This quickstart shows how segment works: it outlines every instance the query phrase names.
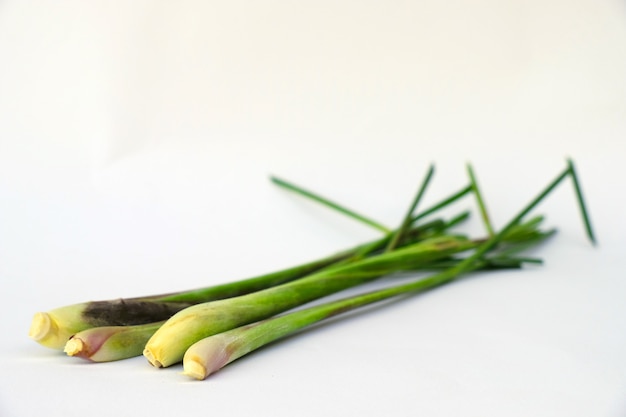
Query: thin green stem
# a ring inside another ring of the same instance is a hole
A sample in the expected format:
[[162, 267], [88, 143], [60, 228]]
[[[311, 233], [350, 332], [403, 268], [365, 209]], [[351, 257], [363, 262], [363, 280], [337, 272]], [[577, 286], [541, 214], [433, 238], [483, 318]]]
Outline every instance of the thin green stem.
[[[330, 208], [336, 209], [340, 206], [339, 212], [343, 213], [354, 219], [361, 221], [364, 218], [371, 223], [366, 223], [370, 225], [373, 223], [378, 225], [373, 227], [390, 235], [392, 231], [386, 227], [362, 215], [354, 213], [353, 211], [342, 206], [335, 202], [332, 202], [316, 193], [305, 189], [287, 181], [276, 177], [270, 177], [271, 181], [280, 186], [296, 193], [304, 197], [309, 198]], [[453, 203], [472, 192], [472, 187], [469, 185], [460, 190], [416, 215], [411, 220], [412, 224], [423, 218]]]
[[[315, 261], [278, 271], [255, 277], [202, 288], [169, 294], [147, 297], [141, 299], [146, 299], [150, 298], [158, 302], [188, 302], [192, 304], [214, 300], [228, 298], [253, 292], [295, 280], [328, 267], [331, 265], [343, 262], [361, 251], [364, 244], [353, 248]], [[368, 244], [381, 246], [380, 239]]]
[[[249, 323], [263, 319], [322, 297], [378, 278], [395, 272], [410, 271], [428, 267], [432, 264], [456, 254], [479, 247], [479, 251], [453, 268], [428, 278], [423, 281], [432, 287], [451, 280], [463, 272], [480, 267], [488, 262], [479, 258], [497, 243], [505, 240], [510, 228], [505, 228], [501, 232], [484, 243], [450, 235], [435, 237], [389, 252], [367, 258], [361, 261], [339, 266], [331, 267], [296, 281], [242, 296], [210, 303], [196, 305], [176, 314], [157, 331], [146, 345], [144, 354], [154, 366], [168, 366], [180, 360], [187, 348], [200, 339]], [[413, 287], [406, 287], [404, 292], [413, 290]]]
[[497, 234], [492, 237], [477, 249], [475, 253], [462, 262], [457, 266], [444, 273], [446, 273], [453, 277], [471, 268], [472, 263], [479, 259], [496, 245], [533, 209], [550, 193], [569, 175], [571, 174], [571, 169], [569, 167], [560, 174], [516, 216]]
[[154, 365], [159, 367], [168, 366], [181, 360], [186, 349], [194, 343], [202, 338], [253, 322], [258, 321], [317, 299], [376, 279], [394, 272], [413, 270], [422, 267], [427, 267], [430, 263], [473, 248], [477, 244], [466, 239], [445, 236], [429, 239], [416, 244], [339, 267], [332, 267], [296, 281], [242, 296], [192, 306], [171, 317], [149, 340], [144, 350], [144, 355]]
[[575, 168], [574, 163], [570, 158], [567, 161], [573, 182], [582, 217], [584, 222], [587, 235], [591, 242], [595, 245], [597, 244], [591, 224], [590, 219], [583, 196], [582, 191]]
[[[528, 257], [500, 256], [498, 252], [498, 256], [490, 257], [483, 260], [484, 262], [480, 270], [521, 268], [525, 263], [540, 264], [543, 262], [540, 258]], [[464, 259], [453, 258], [445, 260], [430, 265], [430, 269], [435, 270], [448, 269], [459, 264]], [[536, 245], [539, 242], [535, 242]]]
[[[199, 340], [189, 347], [184, 356], [184, 374], [200, 380], [240, 357], [258, 348], [311, 325], [339, 314], [409, 292], [416, 293], [439, 286], [454, 279], [460, 274], [471, 270], [489, 266], [489, 260], [480, 259], [481, 255], [476, 253], [460, 263], [461, 268], [451, 268], [427, 278], [400, 285], [347, 298], [294, 312], [216, 334]], [[525, 260], [508, 260], [511, 262], [500, 266], [505, 268], [516, 267]], [[506, 228], [490, 240], [503, 239]]]
[[376, 229], [386, 234], [391, 233], [391, 230], [385, 226], [375, 221], [341, 205], [319, 195], [294, 184], [274, 176], [270, 177], [270, 178], [273, 183], [284, 188], [301, 195], [344, 214], [351, 218]]
[[468, 194], [473, 191], [471, 185], [468, 185], [452, 195], [440, 202], [439, 202], [413, 217], [412, 221], [413, 223], [441, 209], [455, 202]]
[[411, 224], [413, 214], [433, 176], [434, 172], [434, 165], [431, 164], [427, 173], [403, 220], [399, 228], [395, 231], [393, 236], [386, 248], [386, 252], [393, 250], [398, 244]]
[[481, 258], [489, 251], [505, 238], [510, 231], [519, 224], [522, 219], [532, 210], [549, 194], [570, 174], [570, 168], [568, 167], [508, 223], [498, 233], [491, 237], [484, 243], [478, 247], [472, 255], [466, 258], [456, 266], [425, 279], [380, 291], [381, 294], [386, 298], [403, 293], [413, 291], [419, 291], [441, 285], [457, 278], [460, 274], [471, 271], [481, 266]]
[[467, 164], [467, 171], [470, 179], [472, 190], [475, 196], [484, 224], [489, 236], [494, 236], [494, 229], [490, 220], [482, 194], [479, 187], [471, 164]]
[[[451, 221], [456, 220], [455, 218], [447, 222], [441, 219], [436, 219], [412, 228], [405, 234], [405, 238], [401, 243], [402, 246], [411, 244], [438, 234], [450, 227], [449, 225]], [[354, 251], [353, 255], [337, 263], [337, 265], [353, 262], [364, 258], [367, 256], [377, 252], [388, 244], [391, 237], [390, 234], [380, 239], [363, 245], [359, 249]]]
[[449, 220], [445, 225], [444, 230], [450, 229], [451, 228], [467, 220], [470, 216], [470, 212], [469, 211], [465, 211]]

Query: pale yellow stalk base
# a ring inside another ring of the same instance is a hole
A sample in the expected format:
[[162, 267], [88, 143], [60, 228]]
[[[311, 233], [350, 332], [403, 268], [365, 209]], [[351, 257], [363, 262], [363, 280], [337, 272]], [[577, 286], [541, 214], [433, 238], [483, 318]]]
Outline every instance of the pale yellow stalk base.
[[206, 378], [240, 356], [235, 352], [232, 351], [232, 343], [237, 341], [237, 336], [233, 337], [231, 335], [233, 331], [231, 331], [215, 335], [201, 340], [192, 345], [186, 352], [183, 359], [183, 364], [184, 374], [200, 380], [202, 380]]
[[38, 342], [46, 337], [49, 333], [52, 327], [52, 320], [48, 314], [43, 312], [39, 312], [34, 315], [29, 332], [29, 337]]
[[62, 307], [45, 312], [36, 313], [33, 318], [29, 332], [29, 336], [40, 344], [52, 349], [63, 350], [66, 343], [73, 335], [92, 326], [83, 319], [82, 314], [89, 303], [82, 303]]
[[34, 315], [29, 332], [29, 337], [44, 346], [55, 349], [62, 349], [69, 338], [72, 335], [60, 329], [53, 315], [43, 312], [39, 312]]
[[198, 380], [204, 380], [209, 374], [205, 366], [199, 360], [195, 359], [186, 359], [184, 363], [184, 368], [183, 375], [189, 376]]
[[228, 321], [233, 320], [231, 316], [236, 312], [231, 306], [233, 298], [221, 300], [195, 305], [178, 312], [165, 322], [152, 336], [146, 344], [143, 354], [154, 367], [168, 367], [182, 361], [184, 354], [188, 347], [198, 340], [215, 332], [227, 330], [222, 327], [229, 327]]
[[83, 352], [85, 345], [83, 341], [81, 339], [77, 338], [76, 338], [69, 339], [64, 348], [64, 352], [68, 355], [70, 356], [74, 356]]
[[152, 366], [159, 368], [161, 368], [164, 366], [156, 359], [156, 355], [148, 348], [144, 349], [143, 354]]

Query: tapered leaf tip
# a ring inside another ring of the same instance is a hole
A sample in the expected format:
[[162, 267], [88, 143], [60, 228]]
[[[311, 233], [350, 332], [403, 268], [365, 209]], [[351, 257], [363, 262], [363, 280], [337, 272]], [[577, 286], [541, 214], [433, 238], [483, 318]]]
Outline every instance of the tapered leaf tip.
[[574, 187], [579, 206], [585, 227], [586, 233], [592, 245], [596, 246], [597, 243], [594, 232], [592, 227], [590, 218], [583, 195], [582, 190], [576, 171], [575, 165], [573, 159], [567, 158], [567, 162], [568, 168]]
[[272, 183], [277, 184], [279, 184], [285, 181], [282, 180], [278, 177], [272, 174], [269, 175], [269, 179]]

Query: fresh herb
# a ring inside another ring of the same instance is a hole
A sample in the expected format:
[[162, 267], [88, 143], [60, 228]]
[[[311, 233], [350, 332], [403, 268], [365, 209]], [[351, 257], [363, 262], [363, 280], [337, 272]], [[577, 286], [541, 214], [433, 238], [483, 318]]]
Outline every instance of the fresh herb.
[[[520, 268], [527, 263], [541, 263], [541, 259], [519, 256], [521, 252], [541, 243], [554, 234], [554, 230], [541, 230], [542, 216], [524, 220], [529, 213], [566, 178], [571, 177], [587, 234], [592, 243], [596, 241], [573, 162], [568, 159], [567, 168], [497, 233], [491, 222], [473, 168], [468, 164], [469, 185], [419, 213], [414, 213], [434, 174], [434, 166], [430, 167], [398, 228], [393, 230], [378, 222], [308, 190], [276, 177], [270, 178], [274, 184], [332, 209], [383, 233], [381, 238], [307, 264], [244, 280], [188, 291], [137, 298], [81, 303], [36, 314], [29, 335], [43, 345], [57, 349], [64, 348], [67, 354], [98, 362], [118, 360], [143, 354], [155, 367], [165, 367], [183, 361], [185, 374], [201, 380], [228, 363], [262, 346], [333, 316], [400, 295], [419, 293], [453, 281], [466, 274], [483, 270]], [[423, 222], [424, 218], [452, 204], [470, 193], [474, 196], [487, 233], [486, 237], [472, 238], [453, 232], [454, 227], [468, 218], [469, 212], [462, 212], [447, 221], [441, 218]], [[433, 271], [430, 276], [399, 285], [292, 312], [290, 310], [337, 292], [400, 272]]]
[[[530, 240], [533, 244], [546, 238], [550, 233], [536, 234], [535, 227], [542, 219], [534, 219], [520, 227], [521, 220], [566, 177], [571, 176], [575, 184], [579, 204], [589, 239], [595, 243], [590, 222], [573, 166], [570, 160], [568, 168], [549, 185], [500, 231], [496, 234], [488, 227], [491, 237], [474, 251], [474, 253], [448, 269], [425, 278], [404, 284], [320, 305], [215, 334], [198, 341], [187, 349], [183, 360], [184, 374], [196, 379], [201, 380], [234, 360], [278, 339], [336, 315], [407, 293], [417, 293], [437, 287], [455, 280], [461, 275], [485, 266], [490, 258], [485, 256], [499, 243], [503, 242], [510, 233], [516, 229], [520, 236], [535, 234], [535, 238]], [[471, 167], [468, 168], [473, 186], [485, 223], [490, 225]], [[505, 253], [495, 254], [495, 259], [511, 253], [511, 247]]]

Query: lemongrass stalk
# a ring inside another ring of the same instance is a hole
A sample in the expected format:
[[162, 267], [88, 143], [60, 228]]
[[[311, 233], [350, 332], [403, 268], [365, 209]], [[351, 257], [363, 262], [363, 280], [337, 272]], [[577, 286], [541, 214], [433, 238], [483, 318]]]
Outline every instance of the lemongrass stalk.
[[[564, 180], [569, 176], [573, 177], [573, 163], [569, 160], [568, 167], [560, 174], [512, 220], [497, 234], [493, 236], [486, 242], [477, 249], [475, 254], [450, 270], [453, 275], [457, 271], [463, 271], [467, 267], [466, 263], [474, 262], [472, 258], [478, 259], [498, 244], [512, 231], [518, 226], [524, 217], [548, 195]], [[583, 203], [582, 196], [578, 194], [578, 201], [582, 214], [585, 225], [589, 233], [589, 237], [592, 243], [595, 243], [587, 211]]]
[[[107, 361], [123, 359], [137, 355], [158, 327], [144, 318], [141, 322], [102, 321], [104, 315], [108, 317], [115, 313], [105, 311], [112, 306], [115, 311], [115, 306], [120, 305], [119, 301], [100, 303], [100, 311], [97, 318], [100, 322], [97, 328], [93, 326], [95, 318], [88, 314], [83, 315], [75, 311], [84, 307], [88, 312], [90, 303], [66, 307], [47, 313], [40, 313], [48, 323], [54, 323], [54, 332], [48, 332], [45, 341], [51, 346], [51, 335], [56, 336], [54, 348], [60, 348], [60, 344], [72, 335], [81, 332], [66, 343], [65, 350], [71, 356], [79, 356], [95, 361]], [[153, 302], [183, 302], [195, 304], [204, 297], [213, 297], [208, 300], [215, 300], [248, 293], [279, 284], [299, 277], [304, 270], [298, 267], [292, 270], [271, 274], [275, 279], [267, 276], [230, 284], [202, 289], [167, 295]], [[405, 233], [406, 241], [402, 244], [411, 243], [423, 238], [436, 236], [467, 218], [469, 213], [464, 212], [447, 223], [441, 220], [435, 220], [411, 229]], [[366, 255], [384, 246], [388, 240], [389, 236], [330, 258], [329, 265], [339, 258], [338, 265], [361, 259]], [[72, 326], [66, 325], [65, 332], [60, 331], [64, 328], [56, 324], [62, 320], [51, 320], [51, 317], [59, 317], [68, 312], [73, 312], [65, 320], [66, 324], [72, 319], [78, 322]], [[306, 191], [307, 196], [335, 208], [342, 206]], [[439, 203], [439, 209], [455, 201], [455, 195]], [[37, 328], [37, 333], [42, 333], [39, 327], [42, 320], [39, 316], [32, 328]], [[289, 187], [293, 192], [300, 189], [291, 183]], [[286, 182], [280, 180], [276, 183], [285, 186]], [[100, 352], [97, 357], [92, 354], [96, 351]], [[130, 300], [121, 300], [125, 305]], [[116, 346], [123, 346], [123, 349], [116, 349]], [[111, 343], [101, 342], [110, 339]], [[342, 208], [342, 212], [351, 212]], [[133, 349], [125, 347], [133, 345]], [[129, 325], [133, 329], [126, 329]]]
[[[352, 210], [292, 183], [276, 177], [269, 177], [273, 183], [286, 189], [344, 214], [353, 219], [370, 226], [385, 233], [393, 233], [390, 229], [376, 221], [357, 213]], [[414, 224], [420, 220], [446, 207], [459, 200], [473, 191], [472, 184], [466, 186], [442, 200], [438, 202], [411, 218], [411, 224]], [[429, 181], [432, 174], [429, 174], [425, 181]]]
[[425, 290], [441, 284], [437, 277], [448, 276], [447, 270], [434, 276], [429, 280], [419, 281], [422, 288], [416, 288], [407, 284], [343, 299], [338, 301], [323, 304], [243, 326], [209, 336], [196, 342], [187, 349], [183, 357], [183, 374], [199, 380], [203, 379], [235, 360], [261, 347], [316, 323], [342, 313], [396, 296], [411, 291]]
[[[288, 282], [307, 275], [333, 264], [362, 258], [371, 252], [383, 247], [388, 241], [389, 235], [377, 240], [319, 260], [283, 270], [239, 281], [180, 292], [142, 297], [101, 301], [93, 301], [64, 306], [45, 312], [39, 312], [34, 315], [29, 332], [29, 337], [44, 346], [55, 349], [62, 349], [71, 336], [78, 332], [95, 327], [112, 326], [121, 326], [147, 324], [164, 320], [182, 309], [198, 303], [227, 298], [249, 293]], [[402, 244], [410, 243], [421, 238], [421, 235], [434, 229], [445, 230], [440, 221], [415, 227], [409, 231], [410, 239], [404, 240]], [[456, 200], [449, 198], [439, 203], [439, 209]]]
[[[162, 326], [164, 322], [127, 326], [109, 326], [92, 328], [79, 332], [71, 337], [66, 344], [64, 350], [68, 355], [82, 358], [94, 362], [105, 362], [121, 360], [141, 355], [145, 345], [155, 332]], [[485, 259], [480, 268], [481, 270], [520, 269], [524, 263], [541, 263], [541, 259], [533, 258], [524, 258], [508, 256], [504, 257]], [[459, 264], [463, 260], [451, 258], [424, 265], [423, 270], [438, 270], [447, 269]]]
[[[472, 256], [463, 260], [463, 268], [448, 269], [424, 279], [420, 279], [412, 282], [319, 305], [247, 325], [209, 336], [196, 342], [188, 348], [183, 357], [183, 374], [199, 380], [203, 379], [235, 360], [263, 346], [328, 318], [371, 304], [404, 294], [422, 292], [442, 285], [457, 278], [464, 273], [479, 269], [489, 269], [489, 261]], [[512, 259], [512, 265], [524, 260]], [[534, 263], [536, 259], [528, 259]]]
[[156, 299], [123, 299], [80, 303], [62, 307], [45, 312], [39, 312], [34, 315], [29, 332], [29, 337], [46, 347], [54, 349], [63, 349], [66, 343], [72, 335], [90, 328], [111, 325], [130, 325], [138, 323], [148, 323], [166, 319], [170, 317], [175, 313], [193, 304], [186, 302], [166, 302]]
[[[64, 350], [69, 356], [75, 356], [95, 362], [103, 362], [121, 360], [140, 355], [145, 345], [150, 338], [163, 323], [163, 322], [136, 325], [120, 326], [106, 326], [90, 328], [76, 333], [67, 341]], [[455, 224], [459, 220], [465, 218], [467, 213], [463, 213], [448, 222], [441, 220], [435, 220], [412, 230], [415, 235], [422, 236], [423, 231], [433, 229], [433, 233], [439, 234], [450, 226]], [[500, 262], [493, 267], [511, 268], [517, 266], [510, 262], [506, 265]], [[429, 269], [442, 268], [439, 264], [425, 266]], [[383, 244], [377, 244], [382, 248]]]
[[47, 312], [35, 313], [29, 332], [30, 337], [44, 346], [61, 350], [73, 334], [94, 327], [135, 325], [155, 322], [165, 320], [177, 312], [194, 304], [248, 293], [296, 279], [347, 258], [360, 248], [360, 246], [352, 250], [309, 263], [280, 271], [244, 280], [181, 292], [143, 297], [79, 303], [54, 309]]
[[[185, 353], [183, 361], [184, 375], [201, 380], [236, 359], [268, 343], [335, 315], [406, 293], [417, 293], [443, 285], [456, 279], [463, 274], [478, 268], [486, 260], [482, 258], [518, 226], [520, 221], [564, 179], [572, 172], [571, 166], [551, 183], [497, 234], [493, 235], [472, 254], [455, 266], [427, 278], [385, 289], [317, 306], [227, 331], [222, 333], [209, 336], [193, 344]], [[582, 207], [584, 222], [591, 241], [595, 243], [588, 216], [583, 205]], [[540, 235], [542, 240], [551, 235], [549, 232]], [[583, 199], [578, 195], [579, 204]]]
[[[509, 269], [521, 269], [526, 264], [534, 264], [539, 265], [543, 264], [543, 260], [540, 258], [532, 257], [502, 256], [498, 255], [482, 261], [482, 266], [478, 269], [481, 271], [485, 271]], [[453, 258], [448, 260], [443, 260], [429, 265], [428, 270], [433, 271], [439, 271], [452, 268], [461, 263], [464, 259]]]
[[[186, 309], [175, 315], [162, 326], [148, 342], [144, 354], [151, 364], [157, 367], [165, 367], [180, 361], [185, 349], [197, 339], [227, 330], [234, 327], [266, 318], [313, 300], [394, 272], [421, 269], [439, 269], [438, 262], [445, 261], [452, 265], [458, 265], [464, 261], [449, 259], [450, 255], [474, 248], [482, 244], [484, 240], [469, 240], [461, 236], [444, 235], [429, 239], [407, 247], [375, 256], [347, 265], [332, 266], [325, 270], [294, 282], [247, 295], [226, 300], [200, 304]], [[501, 260], [483, 261], [485, 269], [512, 267], [519, 266], [519, 262]], [[534, 222], [528, 225], [518, 224], [516, 228], [534, 228], [538, 225]], [[529, 237], [536, 237], [528, 232]]]
[[187, 308], [174, 315], [150, 338], [144, 350], [144, 355], [153, 366], [164, 367], [180, 362], [186, 349], [191, 345], [202, 338], [269, 317], [314, 300], [354, 286], [362, 284], [393, 272], [415, 269], [420, 266], [475, 247], [475, 243], [469, 240], [451, 236], [443, 236], [434, 238], [346, 265], [332, 267], [293, 282], [237, 297], [200, 304]]
[[146, 342], [165, 321], [160, 322], [128, 326], [109, 326], [92, 328], [77, 333], [70, 338], [65, 345], [64, 350], [69, 356], [76, 356], [94, 362], [109, 362], [141, 355]]

